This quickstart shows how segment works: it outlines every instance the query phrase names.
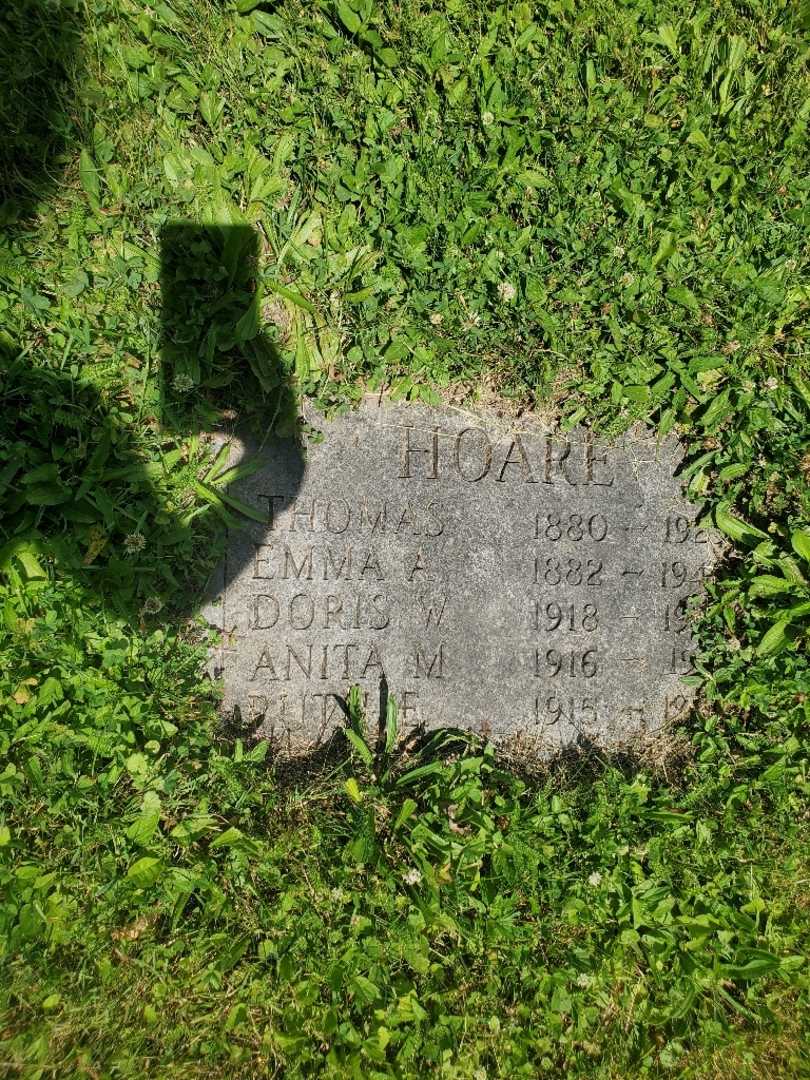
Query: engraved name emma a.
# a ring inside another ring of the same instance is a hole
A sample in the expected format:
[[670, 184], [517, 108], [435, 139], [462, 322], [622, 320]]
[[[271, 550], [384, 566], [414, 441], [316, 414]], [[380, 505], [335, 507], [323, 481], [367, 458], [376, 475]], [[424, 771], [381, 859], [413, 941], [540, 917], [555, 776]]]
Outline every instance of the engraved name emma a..
[[342, 547], [310, 544], [293, 546], [289, 543], [254, 543], [253, 580], [340, 580], [364, 582], [386, 581], [393, 577], [402, 578], [409, 583], [426, 580], [430, 577], [427, 555], [421, 548], [403, 553], [395, 559], [386, 552], [381, 553], [373, 546], [358, 548], [348, 545]]
[[458, 432], [446, 432], [435, 426], [430, 432], [404, 424], [400, 442], [398, 479], [434, 480], [449, 478], [472, 483], [487, 479], [502, 483], [509, 482], [553, 485], [611, 487], [615, 478], [609, 459], [609, 450], [604, 448], [598, 452], [590, 439], [577, 443], [556, 439], [551, 435], [529, 437], [514, 433], [494, 445], [486, 429], [467, 427]]

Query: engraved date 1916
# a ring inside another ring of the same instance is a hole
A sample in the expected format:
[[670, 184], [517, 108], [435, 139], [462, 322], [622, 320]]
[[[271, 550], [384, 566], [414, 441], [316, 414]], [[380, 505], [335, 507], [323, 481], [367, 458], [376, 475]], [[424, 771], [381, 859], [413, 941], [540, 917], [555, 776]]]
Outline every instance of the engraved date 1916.
[[579, 678], [593, 678], [598, 673], [598, 659], [597, 650], [589, 649], [582, 652], [574, 651], [568, 652], [555, 649], [539, 649], [535, 650], [535, 676], [554, 678], [560, 677]]

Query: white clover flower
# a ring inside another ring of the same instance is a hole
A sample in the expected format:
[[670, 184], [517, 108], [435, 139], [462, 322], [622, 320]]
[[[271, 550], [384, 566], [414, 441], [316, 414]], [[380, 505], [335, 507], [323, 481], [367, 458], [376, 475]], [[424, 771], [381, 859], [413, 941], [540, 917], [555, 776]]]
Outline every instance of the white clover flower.
[[181, 372], [176, 375], [173, 380], [173, 388], [180, 393], [188, 393], [194, 386], [194, 380], [186, 373]]
[[415, 868], [410, 868], [403, 876], [403, 880], [407, 885], [414, 886], [418, 885], [422, 879], [421, 873]]
[[126, 554], [131, 555], [139, 552], [143, 550], [146, 544], [146, 538], [139, 532], [137, 531], [127, 535], [124, 539], [123, 544]]
[[577, 977], [575, 981], [577, 986], [581, 988], [586, 988], [591, 985], [592, 979], [590, 975], [582, 971]]
[[624, 257], [626, 250], [622, 245], [618, 244], [613, 248], [612, 253], [614, 257], [618, 259]]
[[501, 301], [505, 302], [509, 302], [515, 298], [517, 291], [515, 287], [511, 282], [504, 281], [499, 283], [497, 290]]
[[492, 125], [495, 121], [495, 115], [490, 111], [485, 111], [482, 115], [481, 119], [483, 126], [487, 127]]
[[437, 326], [441, 325], [443, 321], [443, 316], [440, 312], [435, 312], [430, 315], [429, 320], [432, 325]]
[[777, 389], [779, 385], [778, 379], [773, 376], [767, 378], [764, 382], [764, 388], [769, 391], [773, 391]]
[[598, 887], [602, 880], [602, 874], [597, 871], [593, 871], [589, 876], [587, 880], [589, 885], [593, 887]]
[[635, 278], [633, 274], [629, 272], [625, 272], [621, 278], [621, 283], [626, 287], [630, 285], [634, 282]]

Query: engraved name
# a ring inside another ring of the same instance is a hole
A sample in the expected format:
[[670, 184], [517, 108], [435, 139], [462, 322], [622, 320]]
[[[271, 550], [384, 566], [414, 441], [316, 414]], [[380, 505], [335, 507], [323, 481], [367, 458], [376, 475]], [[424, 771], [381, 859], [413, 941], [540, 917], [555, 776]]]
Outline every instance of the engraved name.
[[608, 449], [596, 450], [591, 439], [575, 445], [566, 440], [561, 441], [550, 435], [540, 437], [516, 434], [493, 443], [488, 432], [480, 427], [467, 427], [456, 433], [446, 432], [437, 427], [429, 431], [404, 424], [401, 431], [398, 478], [432, 480], [447, 478], [473, 483], [486, 479], [501, 483], [511, 482], [579, 487], [611, 487], [616, 479]]

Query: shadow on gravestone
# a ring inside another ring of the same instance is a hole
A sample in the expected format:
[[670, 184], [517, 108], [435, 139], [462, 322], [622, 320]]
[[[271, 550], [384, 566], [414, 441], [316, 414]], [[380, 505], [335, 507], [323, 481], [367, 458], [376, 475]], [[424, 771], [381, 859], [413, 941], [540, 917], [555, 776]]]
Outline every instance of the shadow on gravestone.
[[58, 4], [44, 0], [5, 0], [0, 7], [0, 186], [0, 222], [5, 224], [32, 215], [37, 204], [60, 180], [64, 154], [74, 136], [68, 102], [63, 89], [78, 61], [81, 27], [78, 3], [67, 2]]

